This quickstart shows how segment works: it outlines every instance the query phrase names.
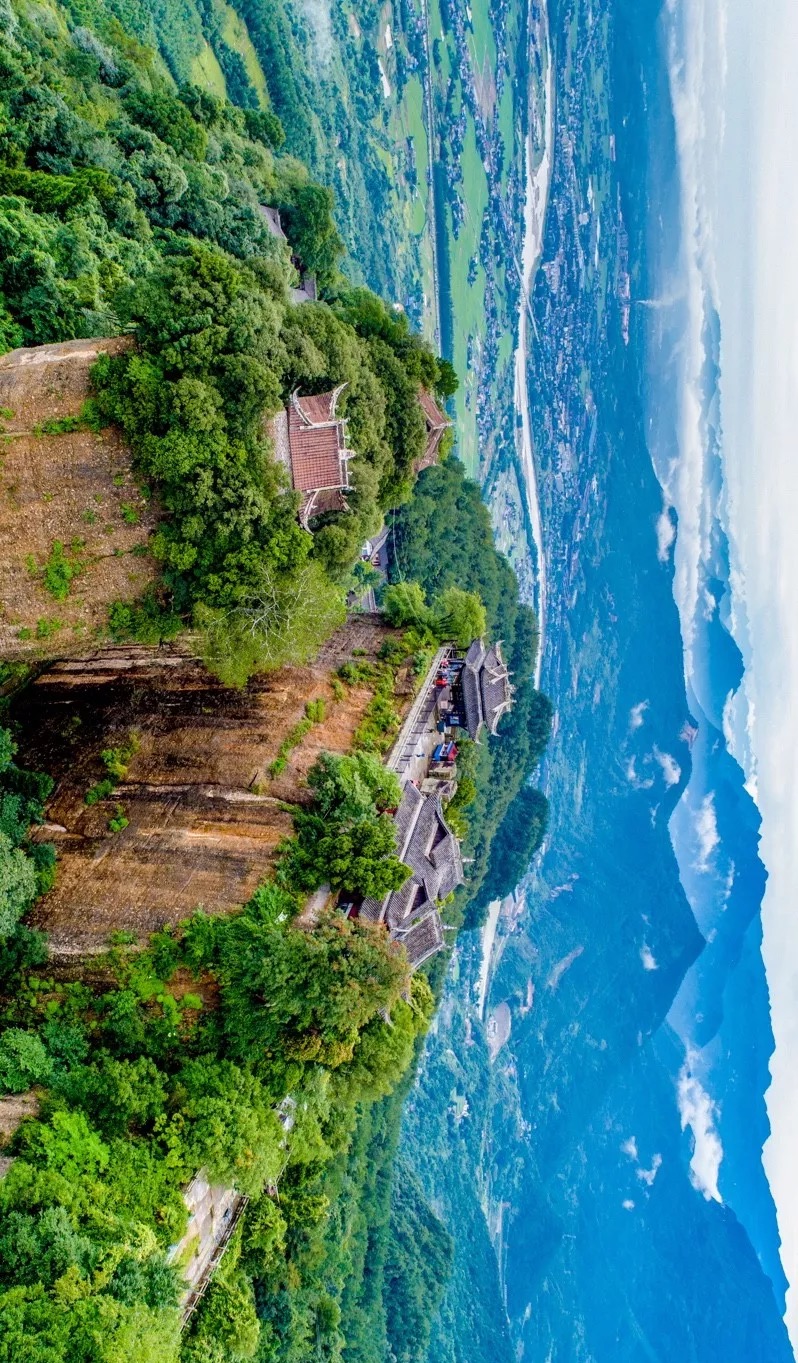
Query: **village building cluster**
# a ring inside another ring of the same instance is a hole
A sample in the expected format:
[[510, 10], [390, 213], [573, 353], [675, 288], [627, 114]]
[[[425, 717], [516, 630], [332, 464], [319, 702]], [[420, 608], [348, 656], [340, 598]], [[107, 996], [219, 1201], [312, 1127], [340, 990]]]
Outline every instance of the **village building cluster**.
[[[484, 728], [493, 735], [501, 718], [511, 706], [513, 690], [499, 643], [486, 647], [482, 640], [474, 640], [465, 653], [449, 645], [438, 650], [387, 761], [402, 784], [402, 799], [393, 817], [398, 857], [411, 869], [404, 886], [382, 899], [368, 899], [346, 906], [349, 915], [384, 924], [392, 939], [403, 943], [412, 969], [416, 969], [445, 945], [440, 906], [464, 880], [463, 865], [458, 839], [446, 823], [444, 807], [457, 791], [457, 737], [464, 732], [477, 743]], [[301, 494], [299, 522], [310, 531], [313, 519], [326, 512], [345, 512], [351, 483], [350, 462], [357, 456], [348, 443], [346, 418], [338, 415], [337, 404], [346, 384], [319, 395], [304, 395], [295, 390], [286, 406], [272, 421], [271, 431], [276, 457], [286, 469], [292, 488]], [[425, 449], [413, 466], [416, 473], [438, 462], [442, 438], [452, 423], [427, 389], [420, 385], [418, 399], [426, 430]], [[287, 241], [277, 209], [261, 204], [261, 212], [274, 238]], [[300, 288], [291, 291], [295, 304], [316, 299], [316, 280], [302, 274]]]
[[457, 790], [458, 734], [465, 732], [477, 743], [485, 730], [494, 735], [501, 717], [512, 705], [513, 686], [498, 643], [486, 649], [482, 640], [474, 640], [465, 653], [450, 645], [438, 650], [386, 763], [402, 782], [402, 798], [394, 817], [397, 854], [412, 874], [401, 888], [381, 900], [369, 898], [349, 907], [349, 914], [385, 924], [390, 936], [404, 945], [411, 968], [415, 970], [444, 946], [444, 930], [439, 906], [464, 882], [463, 863], [458, 839], [446, 823], [444, 806]]

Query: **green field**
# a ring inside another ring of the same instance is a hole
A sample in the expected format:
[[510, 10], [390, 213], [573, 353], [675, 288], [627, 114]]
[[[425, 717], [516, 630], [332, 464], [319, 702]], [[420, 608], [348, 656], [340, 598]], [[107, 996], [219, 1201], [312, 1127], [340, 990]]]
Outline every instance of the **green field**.
[[193, 60], [191, 66], [191, 78], [194, 83], [208, 89], [220, 99], [226, 98], [227, 92], [225, 78], [220, 65], [208, 41], [204, 40], [201, 52]]
[[461, 162], [462, 178], [461, 192], [465, 206], [465, 221], [457, 240], [452, 242], [452, 293], [454, 301], [454, 365], [461, 378], [461, 385], [455, 400], [459, 454], [471, 474], [476, 470], [478, 463], [478, 441], [476, 421], [476, 400], [477, 374], [474, 365], [467, 365], [469, 340], [475, 357], [479, 356], [486, 323], [485, 308], [486, 277], [484, 267], [479, 262], [474, 283], [468, 283], [469, 263], [478, 252], [484, 210], [488, 203], [488, 188], [486, 175], [477, 148], [473, 119], [469, 115]]
[[222, 37], [230, 48], [238, 52], [244, 63], [249, 80], [256, 91], [262, 105], [267, 108], [269, 104], [269, 94], [265, 77], [246, 24], [226, 0], [214, 0], [222, 22]]

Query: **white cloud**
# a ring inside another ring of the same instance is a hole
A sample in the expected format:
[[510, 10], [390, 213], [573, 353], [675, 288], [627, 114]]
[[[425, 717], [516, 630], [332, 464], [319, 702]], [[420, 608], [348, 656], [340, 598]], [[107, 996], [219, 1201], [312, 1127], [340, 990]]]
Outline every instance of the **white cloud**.
[[625, 1199], [622, 1203], [623, 1209], [629, 1211], [634, 1210], [635, 1204], [633, 1200], [629, 1199]]
[[644, 944], [640, 952], [640, 957], [644, 970], [648, 972], [652, 972], [658, 970], [658, 964], [653, 954], [647, 944]]
[[308, 24], [313, 43], [316, 61], [325, 69], [329, 66], [333, 54], [334, 40], [333, 35], [331, 5], [328, 0], [299, 0], [300, 7]]
[[720, 1168], [723, 1157], [723, 1146], [715, 1125], [717, 1114], [716, 1106], [697, 1078], [690, 1073], [689, 1056], [688, 1061], [681, 1070], [677, 1090], [678, 1106], [683, 1131], [689, 1127], [693, 1136], [694, 1146], [690, 1164], [690, 1175], [693, 1186], [702, 1193], [706, 1200], [722, 1201], [718, 1185]]
[[629, 1137], [621, 1146], [621, 1151], [631, 1159], [637, 1162], [638, 1158], [638, 1149], [635, 1137]]
[[727, 126], [714, 231], [720, 303], [724, 474], [727, 488], [736, 605], [743, 596], [750, 638], [743, 642], [747, 665], [744, 705], [735, 706], [735, 728], [746, 771], [746, 787], [758, 803], [762, 816], [761, 854], [769, 872], [762, 912], [763, 946], [776, 1048], [770, 1060], [771, 1083], [766, 1095], [771, 1134], [764, 1148], [764, 1163], [777, 1208], [783, 1267], [789, 1282], [786, 1319], [794, 1344], [798, 1347], [798, 1171], [795, 1158], [795, 1133], [798, 1128], [798, 1088], [795, 1077], [798, 1048], [798, 937], [795, 930], [795, 887], [798, 882], [798, 786], [794, 778], [792, 755], [798, 750], [798, 619], [794, 596], [798, 569], [796, 432], [798, 425], [798, 260], [793, 246], [798, 215], [798, 84], [795, 80], [795, 56], [798, 51], [798, 7], [793, 0], [770, 0], [763, 7], [748, 0], [723, 0], [727, 16], [728, 78], [720, 96], [707, 89], [704, 100], [727, 109]]
[[656, 523], [657, 547], [657, 555], [660, 563], [668, 563], [670, 556], [670, 552], [676, 537], [676, 526], [666, 507], [660, 514]]
[[635, 789], [642, 790], [650, 789], [654, 784], [653, 778], [643, 778], [637, 773], [636, 759], [633, 754], [627, 761], [624, 768], [626, 779], [633, 785]]
[[637, 1169], [637, 1178], [649, 1188], [652, 1187], [658, 1172], [662, 1165], [662, 1156], [657, 1152], [653, 1157], [651, 1167], [648, 1169], [641, 1167]]
[[637, 730], [643, 725], [646, 713], [649, 708], [650, 702], [647, 700], [643, 700], [631, 708], [629, 716], [629, 728], [633, 731]]
[[663, 752], [655, 747], [653, 751], [653, 756], [655, 760], [661, 768], [665, 784], [669, 787], [677, 784], [681, 777], [681, 768], [673, 757], [669, 754]]
[[717, 821], [714, 800], [714, 793], [710, 792], [703, 800], [695, 818], [695, 829], [698, 846], [698, 859], [695, 868], [702, 873], [707, 873], [710, 869], [711, 858], [720, 841], [717, 825]]

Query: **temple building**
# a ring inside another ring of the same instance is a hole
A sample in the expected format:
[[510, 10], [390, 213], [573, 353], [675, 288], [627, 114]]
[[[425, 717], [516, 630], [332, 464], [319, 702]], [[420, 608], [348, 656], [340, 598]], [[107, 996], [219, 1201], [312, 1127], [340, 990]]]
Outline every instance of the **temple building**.
[[414, 464], [414, 469], [417, 473], [437, 462], [440, 443], [445, 431], [451, 427], [453, 423], [441, 409], [427, 389], [422, 386], [419, 390], [419, 402], [426, 425], [427, 437], [424, 453]]
[[401, 888], [380, 900], [369, 898], [364, 900], [358, 911], [360, 917], [385, 924], [392, 938], [404, 944], [412, 970], [416, 969], [443, 946], [443, 932], [438, 905], [463, 883], [463, 866], [458, 841], [445, 822], [440, 797], [423, 794], [409, 781], [403, 788], [402, 800], [394, 819], [398, 856], [411, 870], [412, 874]]
[[271, 430], [277, 459], [288, 469], [292, 487], [303, 494], [299, 515], [301, 524], [307, 529], [312, 517], [331, 511], [347, 510], [346, 493], [350, 486], [349, 461], [355, 453], [347, 447], [346, 420], [336, 416], [336, 404], [345, 384], [335, 389], [322, 395], [302, 396], [294, 391], [287, 407], [273, 419]]
[[452, 690], [452, 709], [459, 726], [465, 728], [474, 742], [478, 742], [482, 728], [486, 727], [491, 734], [496, 734], [499, 720], [512, 706], [513, 689], [507, 667], [502, 657], [500, 641], [486, 649], [482, 640], [474, 640], [467, 651], [463, 664]]

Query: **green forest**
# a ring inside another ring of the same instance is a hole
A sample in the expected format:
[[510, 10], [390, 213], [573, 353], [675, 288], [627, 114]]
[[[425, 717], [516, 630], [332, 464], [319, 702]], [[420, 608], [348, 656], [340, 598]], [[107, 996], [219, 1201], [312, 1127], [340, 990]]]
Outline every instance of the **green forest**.
[[[240, 3], [259, 62], [248, 66], [214, 4], [149, 0], [66, 0], [59, 5], [0, 0], [0, 352], [76, 338], [129, 334], [131, 349], [98, 360], [82, 421], [95, 431], [112, 422], [128, 439], [139, 484], [160, 510], [151, 545], [161, 576], [138, 602], [111, 602], [105, 641], [155, 644], [187, 630], [212, 671], [235, 688], [261, 669], [308, 661], [344, 618], [363, 541], [389, 518], [391, 563], [385, 617], [406, 631], [402, 654], [424, 661], [439, 638], [500, 637], [515, 680], [515, 703], [497, 738], [462, 747], [460, 788], [448, 811], [469, 859], [469, 881], [445, 911], [450, 924], [475, 926], [490, 899], [510, 891], [546, 831], [546, 800], [529, 785], [549, 736], [550, 703], [532, 687], [537, 625], [494, 541], [479, 490], [452, 455], [413, 481], [425, 440], [418, 385], [448, 401], [456, 376], [397, 312], [348, 273], [327, 170], [332, 130], [310, 115], [281, 4]], [[54, 848], [40, 834], [52, 780], [25, 768], [15, 740], [13, 706], [4, 702], [0, 765], [0, 1095], [36, 1098], [4, 1154], [0, 1184], [0, 1363], [305, 1363], [418, 1363], [452, 1262], [452, 1241], [396, 1152], [401, 1113], [446, 967], [445, 953], [411, 979], [405, 955], [380, 928], [324, 910], [310, 932], [296, 920], [308, 893], [325, 882], [344, 894], [381, 895], [405, 882], [388, 815], [400, 791], [379, 760], [385, 734], [367, 723], [350, 758], [319, 757], [273, 880], [230, 918], [195, 915], [139, 950], [125, 939], [71, 970], [49, 960], [46, 939], [24, 917], [57, 876]], [[325, 513], [306, 532], [272, 447], [267, 421], [297, 388], [311, 395], [339, 386], [355, 460], [349, 511]], [[187, 1231], [183, 1190], [200, 1168], [249, 1200], [203, 1304], [180, 1331], [181, 1258], [169, 1253]], [[55, 545], [46, 569], [65, 595], [72, 589], [69, 553]], [[316, 274], [321, 301], [291, 305], [300, 269]], [[287, 243], [271, 233], [261, 205], [279, 209]], [[207, 47], [224, 77], [208, 80]], [[344, 681], [366, 676], [354, 661]], [[352, 204], [342, 204], [351, 240]], [[4, 683], [20, 679], [0, 662]]]
[[[445, 398], [453, 388], [452, 369], [373, 294], [350, 286], [337, 267], [343, 248], [332, 218], [332, 195], [296, 159], [274, 153], [281, 129], [276, 115], [236, 107], [193, 85], [177, 86], [160, 60], [107, 17], [96, 33], [80, 24], [27, 22], [8, 9], [0, 64], [5, 110], [0, 140], [1, 344], [6, 348], [130, 330], [137, 338], [136, 352], [99, 359], [91, 420], [117, 422], [130, 439], [140, 475], [158, 496], [164, 515], [153, 549], [163, 566], [163, 591], [134, 609], [120, 603], [110, 616], [115, 635], [157, 640], [188, 620], [205, 633], [207, 661], [236, 685], [260, 666], [308, 658], [343, 616], [343, 593], [363, 542], [378, 526], [386, 509], [407, 498], [426, 432], [416, 396], [421, 382]], [[294, 389], [316, 394], [345, 383], [340, 408], [356, 451], [349, 511], [322, 516], [311, 539], [296, 522], [297, 500], [271, 453], [267, 422]], [[325, 301], [291, 307], [288, 289], [297, 280], [294, 261], [315, 273]], [[272, 236], [259, 205], [279, 208], [292, 247]]]

